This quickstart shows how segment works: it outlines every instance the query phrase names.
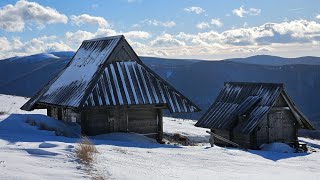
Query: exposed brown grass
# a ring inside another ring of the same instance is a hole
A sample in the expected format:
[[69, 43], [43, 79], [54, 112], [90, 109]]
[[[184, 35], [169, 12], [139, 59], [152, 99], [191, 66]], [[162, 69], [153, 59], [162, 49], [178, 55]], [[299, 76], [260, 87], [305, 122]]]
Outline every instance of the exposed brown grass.
[[45, 123], [41, 122], [39, 124], [39, 129], [42, 130], [52, 131], [56, 131], [56, 129], [51, 127], [48, 127]]
[[92, 177], [92, 180], [105, 180], [107, 179], [103, 176], [96, 176]]
[[38, 126], [38, 129], [41, 130], [54, 131], [56, 136], [64, 136], [68, 137], [68, 135], [64, 132], [58, 129], [51, 127], [48, 126], [43, 122], [38, 123], [34, 120], [29, 117], [28, 117], [25, 122], [31, 125], [32, 126]]
[[188, 137], [183, 135], [179, 133], [169, 134], [164, 133], [163, 137], [163, 141], [164, 141], [168, 144], [182, 145], [185, 146], [194, 146], [197, 144], [193, 142], [188, 139]]
[[32, 119], [28, 117], [27, 118], [25, 122], [31, 125], [32, 126], [36, 126], [37, 125], [35, 121]]
[[4, 115], [9, 113], [5, 111], [0, 111], [0, 115]]
[[81, 138], [75, 149], [75, 154], [76, 156], [81, 162], [82, 163], [86, 165], [91, 165], [94, 159], [95, 154], [99, 152], [97, 150], [96, 148], [92, 142], [91, 143], [90, 139], [84, 136], [84, 137]]

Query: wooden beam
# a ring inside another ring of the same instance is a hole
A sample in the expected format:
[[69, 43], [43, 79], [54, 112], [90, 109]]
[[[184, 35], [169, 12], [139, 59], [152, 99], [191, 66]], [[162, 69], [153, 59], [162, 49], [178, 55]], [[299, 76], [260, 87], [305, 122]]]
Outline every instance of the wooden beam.
[[272, 107], [271, 111], [274, 110], [290, 110], [290, 108], [288, 107], [274, 107], [276, 106]]
[[216, 134], [209, 131], [206, 131], [207, 133], [215, 137], [216, 138], [217, 138], [232, 145], [237, 147], [240, 148], [240, 145], [227, 139]]

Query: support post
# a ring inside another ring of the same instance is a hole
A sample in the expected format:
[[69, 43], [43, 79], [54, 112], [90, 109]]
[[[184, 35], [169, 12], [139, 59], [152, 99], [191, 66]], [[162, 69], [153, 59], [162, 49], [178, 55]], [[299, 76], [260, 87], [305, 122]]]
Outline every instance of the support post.
[[158, 127], [158, 139], [157, 137], [158, 142], [160, 142], [161, 144], [163, 137], [163, 110], [161, 109], [157, 109], [157, 113]]

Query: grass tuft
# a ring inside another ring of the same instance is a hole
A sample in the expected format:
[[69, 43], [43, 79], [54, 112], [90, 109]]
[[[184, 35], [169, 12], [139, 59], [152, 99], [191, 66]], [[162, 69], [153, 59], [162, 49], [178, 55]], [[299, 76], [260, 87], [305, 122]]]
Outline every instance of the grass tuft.
[[0, 115], [4, 115], [9, 113], [5, 111], [0, 111]]
[[83, 164], [88, 165], [92, 164], [92, 163], [94, 159], [95, 154], [99, 152], [97, 150], [96, 148], [92, 142], [91, 142], [89, 138], [85, 137], [82, 137], [77, 145], [77, 147], [75, 149], [75, 154], [76, 156]]

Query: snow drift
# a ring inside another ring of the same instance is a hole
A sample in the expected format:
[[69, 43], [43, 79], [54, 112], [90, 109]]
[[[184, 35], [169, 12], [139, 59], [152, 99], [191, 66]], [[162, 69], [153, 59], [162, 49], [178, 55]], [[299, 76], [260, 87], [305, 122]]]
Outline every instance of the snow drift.
[[284, 143], [275, 142], [275, 143], [266, 144], [262, 144], [260, 147], [260, 149], [264, 151], [268, 151], [282, 153], [293, 153], [295, 152], [294, 148], [293, 148], [288, 145]]

